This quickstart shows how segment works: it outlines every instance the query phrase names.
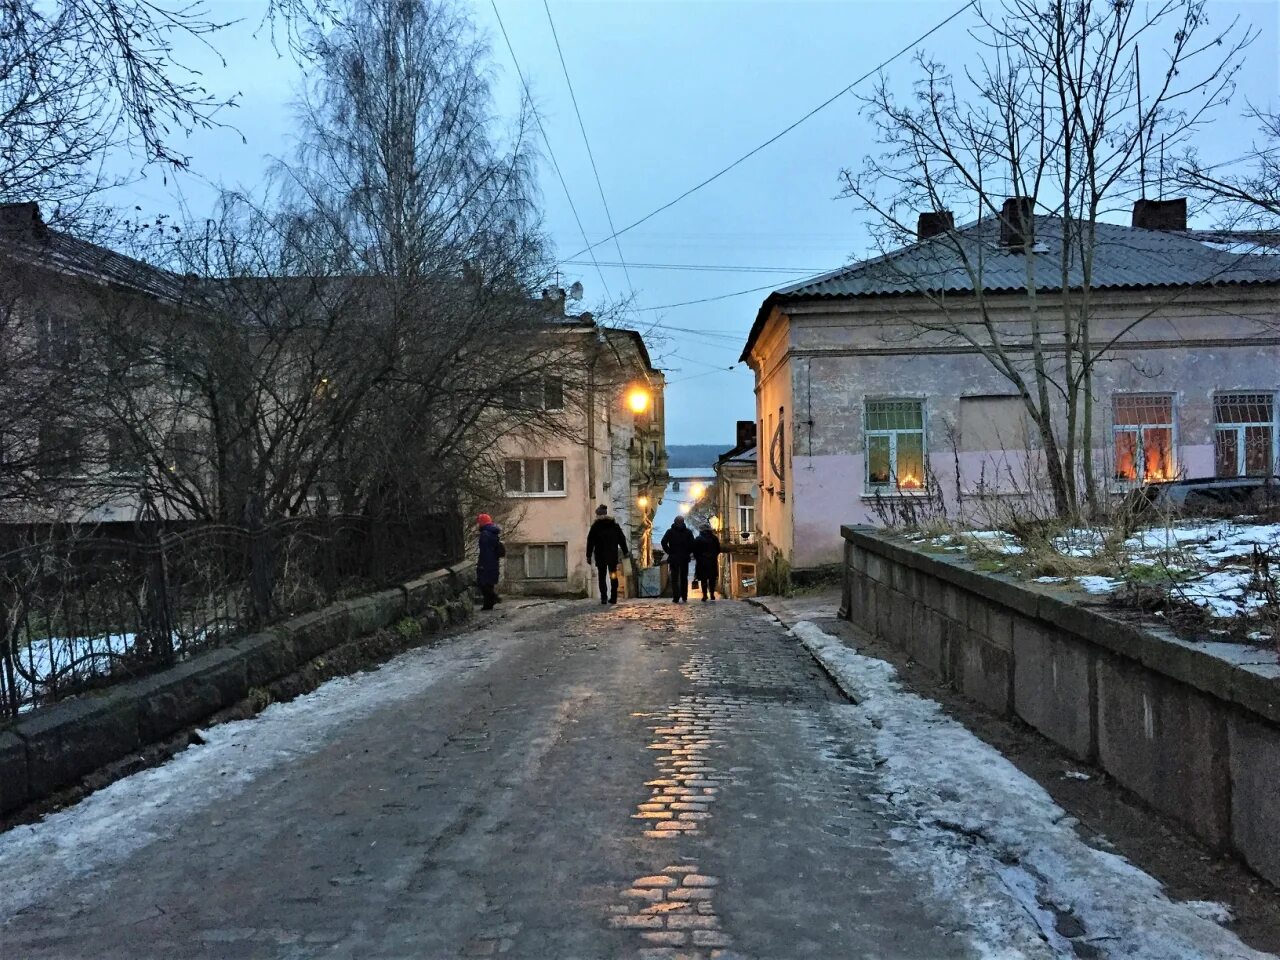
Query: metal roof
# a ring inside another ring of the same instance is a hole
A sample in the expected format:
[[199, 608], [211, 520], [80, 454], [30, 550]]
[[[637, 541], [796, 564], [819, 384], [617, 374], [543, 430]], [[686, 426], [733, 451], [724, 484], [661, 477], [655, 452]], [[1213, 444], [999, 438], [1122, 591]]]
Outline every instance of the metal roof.
[[[741, 358], [745, 361], [775, 304], [803, 298], [853, 298], [908, 295], [973, 294], [976, 279], [985, 293], [1019, 293], [1028, 290], [1028, 264], [1035, 265], [1034, 286], [1039, 293], [1062, 291], [1063, 221], [1058, 217], [1036, 216], [1036, 245], [1030, 253], [1001, 246], [999, 219], [993, 217], [774, 291], [762, 304]], [[1103, 290], [1269, 284], [1280, 283], [1280, 255], [1237, 252], [1209, 245], [1183, 233], [1143, 229], [1096, 222], [1090, 289]], [[1083, 270], [1077, 253], [1070, 264], [1066, 288], [1079, 290], [1083, 285]], [[1071, 248], [1078, 247], [1080, 240], [1072, 239]]]

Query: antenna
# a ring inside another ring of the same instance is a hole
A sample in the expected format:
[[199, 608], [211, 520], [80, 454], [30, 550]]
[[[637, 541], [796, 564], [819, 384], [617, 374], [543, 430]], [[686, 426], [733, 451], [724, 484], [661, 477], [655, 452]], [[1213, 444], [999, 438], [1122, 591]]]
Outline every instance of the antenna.
[[1137, 92], [1137, 108], [1139, 128], [1140, 174], [1141, 196], [1145, 199], [1146, 175], [1146, 134], [1142, 113], [1141, 72], [1140, 65], [1140, 52], [1139, 45], [1135, 43], [1135, 68]]
[[584, 289], [582, 283], [579, 281], [575, 281], [570, 287], [568, 293], [568, 299], [575, 301], [580, 301], [584, 294]]

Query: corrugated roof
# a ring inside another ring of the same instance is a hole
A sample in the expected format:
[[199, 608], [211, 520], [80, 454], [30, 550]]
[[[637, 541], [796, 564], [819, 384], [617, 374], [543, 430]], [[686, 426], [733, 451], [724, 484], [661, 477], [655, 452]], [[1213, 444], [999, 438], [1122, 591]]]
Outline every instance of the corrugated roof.
[[67, 273], [83, 276], [166, 300], [179, 301], [189, 294], [189, 283], [181, 276], [63, 232], [41, 226], [37, 232], [0, 231], [0, 242], [6, 252], [32, 264]]
[[[999, 218], [988, 218], [958, 230], [776, 290], [763, 302], [741, 358], [745, 361], [775, 303], [803, 298], [845, 298], [974, 292], [976, 277], [986, 293], [1016, 293], [1028, 290], [1028, 254], [1001, 246]], [[1090, 289], [1107, 290], [1280, 283], [1280, 255], [1241, 253], [1209, 245], [1184, 234], [1097, 223]], [[1061, 269], [1063, 221], [1058, 217], [1036, 216], [1035, 287], [1038, 292], [1057, 292], [1063, 288]], [[1070, 265], [1066, 289], [1081, 289], [1084, 273], [1078, 258]]]

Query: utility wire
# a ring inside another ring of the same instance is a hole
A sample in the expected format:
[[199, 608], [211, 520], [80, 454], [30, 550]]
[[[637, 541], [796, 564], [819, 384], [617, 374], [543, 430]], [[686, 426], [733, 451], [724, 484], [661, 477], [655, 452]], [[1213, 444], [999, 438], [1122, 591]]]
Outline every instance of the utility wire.
[[[585, 243], [589, 243], [583, 224], [573, 201], [566, 181], [556, 158], [548, 136], [513, 47], [497, 6], [496, 0], [491, 0], [492, 7], [527, 99], [540, 131], [550, 159], [561, 184], [578, 227]], [[613, 298], [598, 263], [594, 265], [607, 297]], [[594, 248], [589, 246], [584, 252], [591, 252], [591, 261], [595, 264]]]
[[643, 269], [654, 269], [686, 271], [782, 274], [793, 275], [802, 271], [814, 274], [823, 272], [826, 268], [755, 266], [699, 264], [663, 263], [646, 263], [632, 262], [628, 264], [623, 262], [579, 260], [562, 260], [563, 265], [591, 266], [595, 263], [602, 267], [617, 267]]
[[[734, 297], [762, 291], [777, 289], [778, 284], [770, 284], [762, 286], [709, 297], [657, 306], [637, 308], [637, 311], [656, 311], [722, 300]], [[798, 277], [797, 282], [806, 277]]]
[[567, 66], [549, 5], [548, 0], [543, 0], [546, 13], [571, 99], [605, 213], [608, 224], [629, 289], [634, 293], [634, 289], [620, 245], [600, 176]]
[[970, 0], [943, 20], [826, 100], [816, 106], [779, 132], [737, 159], [676, 197], [611, 235], [573, 254], [570, 259], [575, 259], [591, 251], [596, 247], [627, 232], [644, 223], [716, 180], [777, 141], [819, 112], [835, 102], [859, 84], [877, 73], [971, 8], [977, 5], [978, 0]]

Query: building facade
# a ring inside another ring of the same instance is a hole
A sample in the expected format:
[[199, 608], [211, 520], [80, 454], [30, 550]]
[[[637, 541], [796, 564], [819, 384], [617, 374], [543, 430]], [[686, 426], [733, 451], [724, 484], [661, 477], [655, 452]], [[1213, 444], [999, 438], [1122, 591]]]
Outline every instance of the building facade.
[[[804, 570], [840, 561], [840, 524], [877, 524], [919, 508], [980, 519], [1012, 502], [1045, 496], [1043, 453], [1022, 397], [989, 356], [995, 343], [1024, 371], [1031, 358], [1029, 309], [1054, 317], [1079, 300], [1085, 285], [1075, 265], [1064, 293], [1059, 267], [1064, 231], [1060, 220], [1037, 216], [1035, 243], [1019, 243], [1003, 217], [921, 236], [916, 244], [771, 294], [761, 307], [742, 356], [754, 371], [758, 416], [761, 560]], [[1165, 202], [1156, 229], [1145, 228], [1143, 204], [1135, 207], [1134, 226], [1098, 224], [1089, 284], [1089, 329], [1098, 357], [1092, 368], [1092, 463], [1107, 492], [1120, 493], [1138, 484], [1169, 479], [1272, 473], [1276, 470], [1280, 376], [1280, 256], [1238, 252], [1185, 230], [1185, 205]]]
[[[642, 337], [637, 332], [598, 325], [588, 313], [575, 317], [556, 316], [550, 321], [554, 335], [570, 339], [581, 362], [573, 365], [586, 374], [573, 389], [551, 376], [532, 386], [554, 421], [553, 429], [539, 431], [536, 435], [511, 438], [501, 451], [505, 502], [490, 511], [503, 522], [508, 553], [503, 568], [503, 589], [516, 594], [583, 596], [595, 589], [595, 573], [586, 560], [586, 539], [598, 506], [604, 504], [622, 527], [631, 551], [632, 576], [623, 578], [622, 594], [635, 594], [637, 570], [650, 564], [653, 520], [667, 482], [666, 465], [663, 374], [653, 367]], [[554, 290], [548, 299], [554, 304], [563, 304], [562, 293]]]
[[737, 444], [719, 458], [715, 467], [716, 515], [719, 525], [719, 537], [724, 551], [721, 560], [721, 588], [725, 596], [739, 598], [757, 595], [759, 530], [756, 518], [756, 503], [759, 486], [759, 466], [756, 444], [756, 424], [751, 421], [740, 421], [737, 430]]

